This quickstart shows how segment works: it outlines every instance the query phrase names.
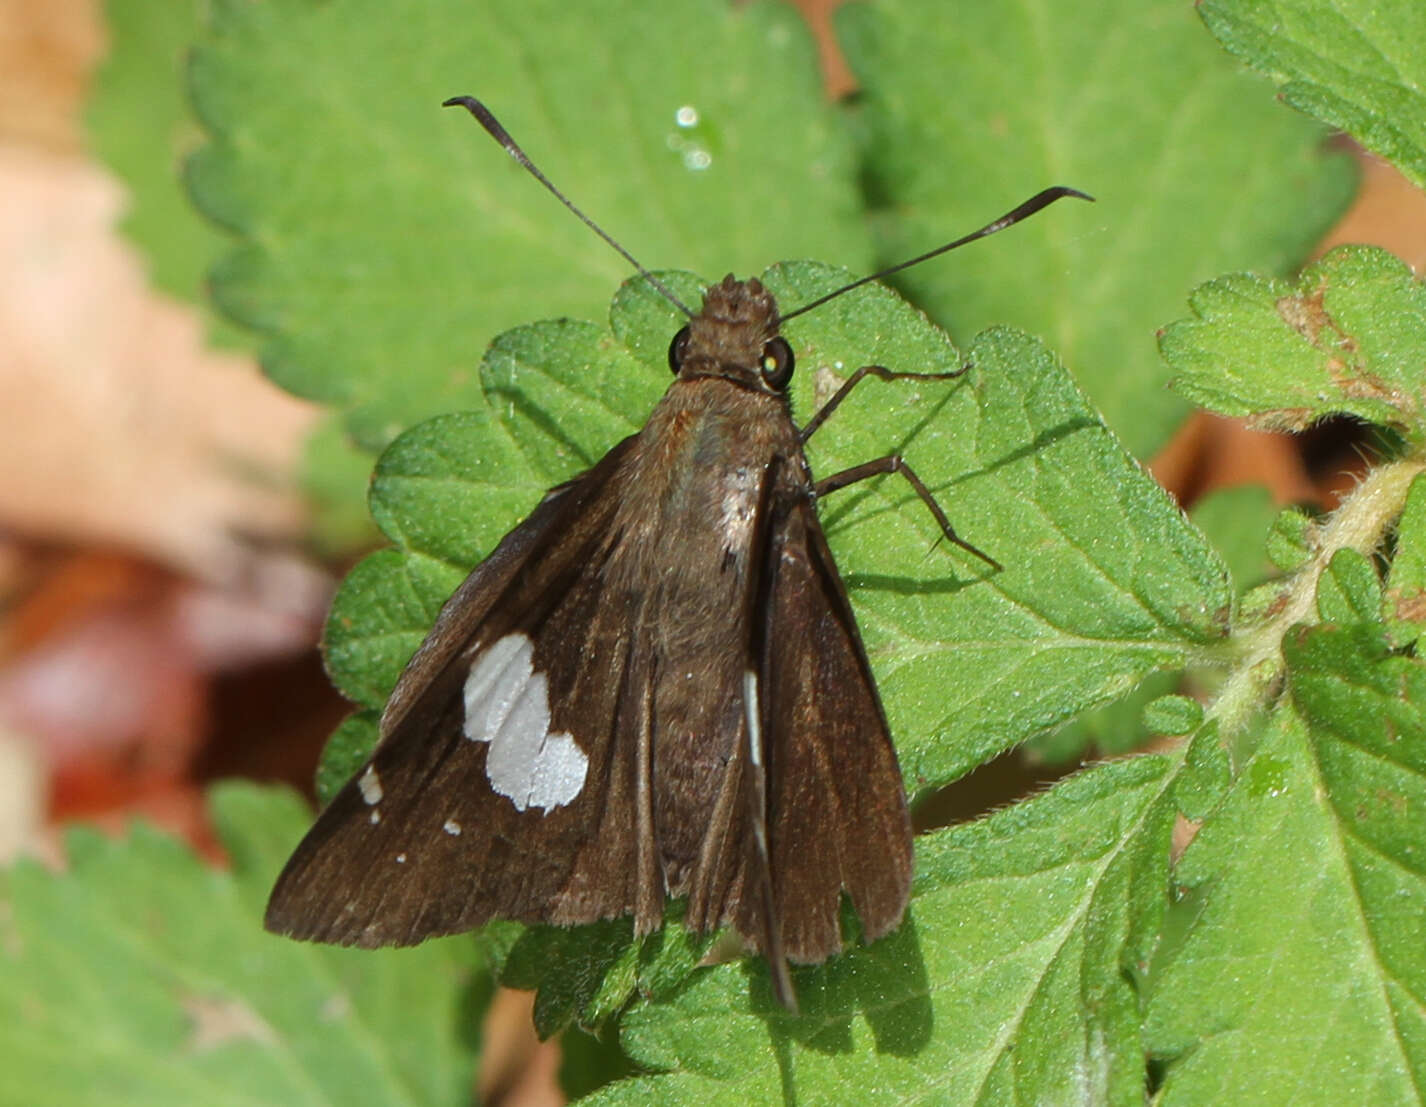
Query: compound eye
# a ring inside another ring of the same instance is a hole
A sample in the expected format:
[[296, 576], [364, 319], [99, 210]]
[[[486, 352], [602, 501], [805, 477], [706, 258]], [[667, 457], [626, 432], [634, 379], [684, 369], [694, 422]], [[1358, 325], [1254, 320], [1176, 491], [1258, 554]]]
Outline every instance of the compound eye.
[[780, 336], [775, 336], [765, 344], [761, 357], [760, 368], [764, 381], [772, 388], [782, 390], [790, 380], [794, 369], [794, 357], [792, 349], [786, 340]]
[[686, 325], [678, 331], [671, 341], [668, 352], [668, 364], [674, 376], [678, 374], [686, 355], [691, 334], [689, 326]]

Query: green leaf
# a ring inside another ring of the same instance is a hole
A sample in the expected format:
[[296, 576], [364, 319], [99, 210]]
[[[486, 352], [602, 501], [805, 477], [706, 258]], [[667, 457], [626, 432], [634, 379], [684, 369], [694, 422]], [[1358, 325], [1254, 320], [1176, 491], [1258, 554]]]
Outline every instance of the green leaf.
[[702, 0], [675, 5], [619, 0], [594, 6], [490, 0], [478, 6], [443, 0], [412, 6], [396, 18], [376, 0], [215, 1], [212, 26], [193, 55], [191, 89], [211, 141], [190, 166], [190, 187], [205, 213], [237, 233], [242, 246], [218, 269], [214, 292], [225, 311], [265, 334], [264, 365], [277, 381], [295, 392], [351, 409], [353, 431], [366, 447], [381, 445], [407, 424], [438, 412], [481, 406], [474, 364], [493, 335], [535, 316], [594, 316], [629, 267], [514, 164], [463, 112], [440, 109], [446, 97], [472, 92], [486, 101], [546, 173], [646, 263], [748, 272], [784, 255], [824, 256], [863, 266], [870, 253], [859, 215], [851, 153], [823, 96], [813, 43], [796, 13], [780, 5]]
[[379, 539], [367, 506], [367, 491], [372, 469], [372, 457], [351, 441], [339, 419], [327, 418], [309, 434], [302, 462], [302, 481], [311, 517], [309, 527], [312, 541], [319, 553], [333, 561], [351, 557], [352, 552], [370, 549]]
[[1276, 105], [1266, 84], [1243, 72], [1202, 33], [1189, 6], [1174, 0], [1108, 0], [1092, 10], [1069, 4], [1013, 6], [989, 2], [957, 4], [952, 19], [938, 0], [882, 0], [840, 11], [839, 34], [863, 89], [865, 160], [874, 202], [881, 206], [881, 257], [896, 262], [985, 223], [1044, 186], [1069, 184], [1097, 197], [1096, 207], [1066, 201], [986, 244], [906, 272], [903, 287], [957, 337], [1002, 322], [1040, 333], [1067, 363], [1135, 455], [1145, 457], [1162, 444], [1186, 411], [1162, 386], [1168, 375], [1152, 348], [1155, 328], [1178, 309], [1181, 291], [1226, 270], [1245, 267], [1279, 273], [1294, 268], [1349, 201], [1354, 173], [1346, 158], [1324, 152], [1322, 130]]
[[1380, 580], [1371, 561], [1355, 550], [1342, 549], [1335, 552], [1318, 582], [1317, 599], [1318, 616], [1324, 622], [1353, 623], [1378, 619], [1381, 610], [1382, 592]]
[[1275, 517], [1269, 530], [1265, 546], [1268, 559], [1279, 569], [1288, 572], [1301, 568], [1312, 557], [1315, 538], [1314, 520], [1303, 510], [1296, 506], [1285, 508]]
[[1347, 133], [1397, 166], [1419, 186], [1426, 186], [1426, 9], [1414, 0], [1335, 0], [1330, 5], [1314, 0], [1203, 0], [1198, 9], [1207, 26], [1229, 50], [1279, 83], [1284, 101]]
[[713, 939], [695, 937], [680, 927], [681, 908], [673, 908], [664, 928], [640, 939], [634, 939], [632, 918], [623, 917], [572, 929], [549, 926], [529, 927], [511, 948], [501, 974], [501, 983], [509, 987], [538, 990], [534, 1012], [535, 1029], [543, 1039], [576, 1024], [597, 1028], [621, 1012], [635, 996], [662, 997], [684, 982], [707, 952]]
[[570, 1100], [576, 1100], [615, 1080], [632, 1076], [637, 1072], [618, 1045], [616, 1036], [610, 1033], [594, 1035], [572, 1026], [559, 1037], [560, 1062], [559, 1087]]
[[[467, 568], [473, 567], [498, 541], [501, 536], [535, 505], [553, 483], [548, 472], [532, 464], [492, 412], [482, 405], [480, 409], [439, 417], [406, 431], [381, 455], [372, 478], [371, 513], [386, 534], [408, 552]], [[555, 348], [550, 356], [578, 359], [580, 351]], [[488, 357], [498, 357], [510, 335], [499, 338]], [[548, 329], [564, 332], [571, 324], [557, 322]]]
[[1228, 752], [1224, 745], [1217, 720], [1209, 719], [1195, 733], [1189, 743], [1182, 770], [1175, 782], [1173, 795], [1175, 804], [1186, 819], [1201, 819], [1214, 809], [1226, 793], [1233, 781], [1233, 769]]
[[[866, 381], [808, 445], [814, 471], [825, 475], [897, 450], [913, 465], [967, 540], [1006, 563], [1001, 574], [938, 541], [935, 522], [904, 481], [888, 476], [827, 498], [821, 508], [831, 544], [852, 597], [912, 792], [938, 787], [987, 758], [1096, 704], [1120, 697], [1156, 668], [1176, 668], [1221, 637], [1230, 599], [1223, 566], [1161, 489], [1121, 450], [1050, 353], [1025, 336], [999, 329], [976, 340], [963, 381]], [[678, 322], [637, 281], [620, 290], [613, 311], [614, 337], [568, 321], [523, 327], [496, 340], [481, 371], [491, 396], [488, 410], [431, 421], [401, 436], [382, 459], [373, 486], [373, 512], [406, 552], [384, 552], [362, 563], [340, 590], [327, 633], [327, 660], [341, 689], [365, 706], [377, 708], [446, 593], [552, 485], [571, 477], [641, 423], [668, 378], [664, 352]], [[840, 298], [788, 326], [800, 368], [793, 385], [794, 408], [807, 413], [857, 366], [870, 363], [926, 371], [958, 369], [963, 359], [939, 332], [888, 290], [869, 286]], [[846, 273], [809, 262], [775, 267], [763, 276], [782, 303], [806, 303], [845, 280]]]
[[[894, 443], [940, 498], [961, 535], [1005, 564], [1005, 571], [973, 584], [962, 569], [949, 589], [944, 566], [920, 553], [935, 536], [922, 507], [898, 482], [885, 481], [864, 493], [851, 493], [853, 511], [831, 500], [825, 515], [834, 551], [854, 600], [912, 791], [941, 785], [988, 758], [1093, 706], [1117, 699], [1155, 669], [1174, 669], [1221, 636], [1230, 600], [1224, 566], [1158, 486], [1122, 452], [1054, 357], [1033, 339], [997, 328], [978, 337], [969, 349], [967, 387], [947, 389], [914, 438], [894, 396], [860, 395], [849, 401], [825, 443], [813, 439], [813, 469], [825, 473], [885, 452]], [[916, 364], [912, 359], [854, 356], [845, 363]]]
[[1184, 695], [1171, 695], [1156, 699], [1145, 708], [1143, 719], [1145, 728], [1152, 733], [1171, 736], [1188, 734], [1203, 723], [1203, 707], [1198, 701]]
[[[204, 139], [187, 106], [184, 85], [187, 51], [202, 22], [203, 5], [196, 0], [157, 5], [140, 0], [108, 0], [103, 6], [109, 50], [97, 71], [85, 111], [89, 137], [96, 153], [124, 182], [128, 202], [121, 228], [145, 253], [154, 287], [192, 304], [205, 304], [205, 272], [227, 245], [228, 239], [200, 216], [182, 189], [179, 172], [182, 162]], [[220, 323], [215, 334], [226, 345], [245, 343], [246, 335]]]
[[1239, 591], [1260, 583], [1272, 569], [1264, 550], [1264, 540], [1279, 513], [1274, 506], [1270, 492], [1261, 485], [1252, 484], [1215, 490], [1196, 502], [1190, 512], [1190, 518], [1204, 533], [1223, 558]]
[[491, 991], [490, 977], [469, 940], [434, 941], [416, 949], [376, 953], [294, 943], [262, 932], [261, 914], [272, 880], [311, 817], [305, 806], [287, 793], [231, 784], [214, 791], [211, 812], [232, 860], [231, 872], [212, 869], [177, 840], [138, 823], [119, 841], [75, 829], [66, 839], [68, 868], [59, 874], [27, 861], [0, 873], [3, 939], [0, 943], [0, 1055], [5, 1056], [5, 1102], [33, 1107], [123, 1103], [204, 1105], [468, 1104], [483, 1010]]
[[1393, 644], [1401, 648], [1417, 640], [1426, 622], [1426, 478], [1418, 476], [1411, 484], [1404, 509], [1397, 527], [1395, 548], [1389, 572], [1385, 615]]
[[1216, 279], [1196, 289], [1189, 301], [1195, 317], [1174, 323], [1160, 336], [1163, 355], [1178, 373], [1173, 387], [1188, 398], [1222, 414], [1251, 417], [1258, 425], [1300, 430], [1332, 414], [1349, 414], [1370, 422], [1402, 428], [1415, 438], [1421, 435], [1422, 366], [1426, 363], [1426, 291], [1404, 263], [1382, 249], [1344, 246], [1334, 250], [1292, 282], [1241, 274]]
[[847, 1102], [850, 1088], [857, 1103], [1142, 1102], [1144, 1074], [1132, 975], [1157, 924], [1155, 890], [1164, 880], [1171, 809], [1162, 801], [1170, 763], [1157, 757], [1108, 764], [1066, 780], [1046, 794], [980, 821], [918, 839], [918, 871], [910, 920], [891, 936], [819, 967], [794, 970], [803, 1016], [775, 1010], [762, 963], [711, 968], [674, 1001], [637, 1008], [623, 1019], [621, 1041], [637, 1065], [667, 1072], [614, 1084], [590, 1098], [595, 1104]]
[[1145, 710], [1150, 703], [1175, 691], [1182, 683], [1182, 673], [1166, 671], [1149, 674], [1124, 697], [1082, 714], [1065, 725], [1030, 739], [1022, 749], [1027, 759], [1047, 765], [1068, 765], [1085, 759], [1126, 753], [1141, 747], [1148, 737], [1143, 720]]
[[382, 707], [406, 662], [420, 644], [445, 599], [461, 581], [460, 572], [444, 562], [419, 554], [403, 555], [389, 549], [366, 557], [348, 574], [333, 601], [323, 636], [323, 650], [329, 674], [343, 695], [360, 706], [376, 711]]
[[1420, 998], [1426, 991], [1426, 948], [1420, 941], [1421, 918], [1426, 917], [1426, 832], [1419, 812], [1426, 808], [1426, 671], [1417, 660], [1391, 656], [1378, 626], [1303, 628], [1285, 641], [1293, 702], [1277, 711], [1262, 741], [1221, 807], [1203, 825], [1175, 873], [1185, 892], [1169, 920], [1168, 937], [1152, 974], [1147, 1027], [1152, 1052], [1166, 1064], [1160, 1103], [1258, 1102], [1268, 1086], [1274, 1100], [1363, 1104], [1416, 1102], [1426, 1074], [1426, 1026]]

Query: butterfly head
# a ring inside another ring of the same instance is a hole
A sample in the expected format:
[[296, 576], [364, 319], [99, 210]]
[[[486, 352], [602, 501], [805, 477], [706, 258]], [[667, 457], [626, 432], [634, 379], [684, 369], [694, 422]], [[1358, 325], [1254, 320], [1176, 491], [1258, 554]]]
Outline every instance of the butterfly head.
[[731, 274], [705, 291], [702, 308], [674, 337], [669, 348], [669, 367], [679, 378], [720, 377], [745, 387], [783, 395], [795, 367], [792, 348], [778, 332], [779, 314], [775, 298], [757, 279], [738, 281]]

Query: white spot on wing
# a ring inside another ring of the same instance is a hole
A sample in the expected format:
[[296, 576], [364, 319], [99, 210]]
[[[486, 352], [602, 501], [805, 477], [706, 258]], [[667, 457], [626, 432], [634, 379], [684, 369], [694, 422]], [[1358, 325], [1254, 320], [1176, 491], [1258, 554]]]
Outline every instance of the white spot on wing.
[[485, 769], [493, 790], [511, 799], [518, 811], [533, 806], [546, 810], [571, 803], [582, 791], [589, 760], [569, 733], [552, 733], [547, 677], [533, 670], [533, 643], [527, 635], [516, 632], [498, 640], [477, 656], [464, 687], [465, 714], [464, 733], [470, 740], [489, 743]]
[[374, 806], [380, 802], [383, 796], [383, 789], [378, 775], [373, 765], [369, 765], [358, 779], [358, 788], [365, 803], [370, 806]]
[[372, 825], [376, 825], [380, 823], [381, 819], [380, 811], [377, 809], [373, 809], [370, 813], [369, 820]]
[[462, 831], [461, 825], [454, 819], [447, 819], [443, 825], [443, 830], [447, 833], [453, 836], [459, 836]]

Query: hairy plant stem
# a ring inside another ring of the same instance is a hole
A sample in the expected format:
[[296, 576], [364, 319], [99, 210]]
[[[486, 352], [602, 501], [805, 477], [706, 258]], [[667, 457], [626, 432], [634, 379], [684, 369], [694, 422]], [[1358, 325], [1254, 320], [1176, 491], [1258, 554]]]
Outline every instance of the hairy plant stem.
[[1309, 561], [1284, 580], [1272, 617], [1233, 636], [1234, 666], [1207, 714], [1219, 722], [1220, 740], [1231, 750], [1233, 737], [1243, 730], [1280, 685], [1285, 666], [1281, 643], [1293, 625], [1316, 622], [1316, 598], [1319, 579], [1338, 550], [1351, 549], [1369, 557], [1375, 552], [1402, 511], [1411, 482], [1426, 469], [1426, 456], [1418, 454], [1373, 469], [1317, 531], [1316, 549]]

